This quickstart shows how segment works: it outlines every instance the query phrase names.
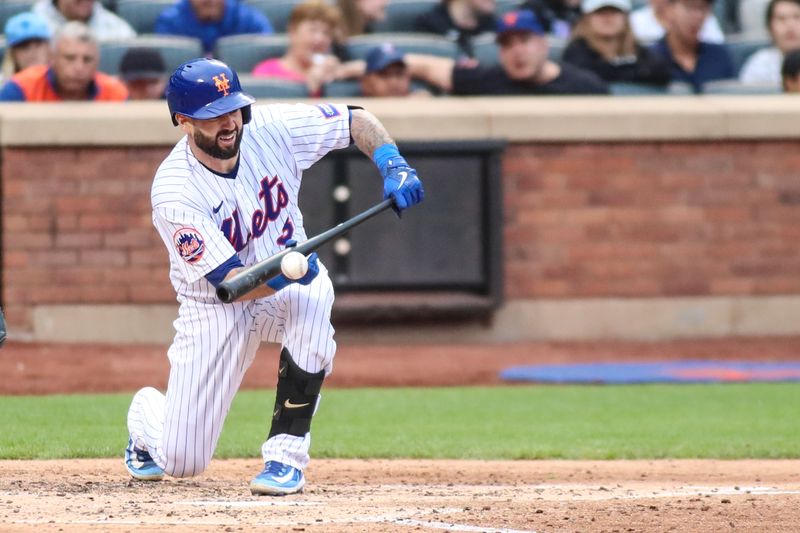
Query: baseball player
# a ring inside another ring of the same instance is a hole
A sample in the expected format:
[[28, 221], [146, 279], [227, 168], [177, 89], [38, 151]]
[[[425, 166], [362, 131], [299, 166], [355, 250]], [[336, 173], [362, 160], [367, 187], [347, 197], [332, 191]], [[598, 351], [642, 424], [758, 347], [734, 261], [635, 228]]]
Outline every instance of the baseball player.
[[309, 461], [310, 426], [324, 378], [331, 373], [336, 344], [330, 318], [334, 294], [325, 266], [311, 253], [308, 272], [296, 282], [280, 274], [239, 301], [224, 305], [216, 296], [215, 287], [248, 265], [265, 259], [306, 238], [298, 197], [303, 172], [331, 150], [354, 144], [374, 160], [384, 180], [384, 198], [393, 198], [397, 213], [423, 200], [424, 192], [416, 171], [406, 163], [380, 121], [364, 109], [337, 104], [252, 106], [254, 99], [242, 91], [237, 73], [218, 60], [196, 59], [179, 66], [168, 81], [167, 100], [173, 123], [186, 134], [157, 169], [151, 192], [153, 221], [170, 255], [170, 277], [180, 304], [174, 340], [168, 351], [171, 366], [166, 395], [149, 386], [135, 393], [128, 414], [129, 443], [125, 453], [125, 465], [134, 479], [159, 480], [166, 474], [176, 477], [198, 476], [208, 466], [234, 396], [262, 341], [281, 343], [277, 391], [270, 432], [261, 449], [265, 467], [249, 484], [253, 494], [282, 495], [302, 491], [305, 481], [303, 472]]

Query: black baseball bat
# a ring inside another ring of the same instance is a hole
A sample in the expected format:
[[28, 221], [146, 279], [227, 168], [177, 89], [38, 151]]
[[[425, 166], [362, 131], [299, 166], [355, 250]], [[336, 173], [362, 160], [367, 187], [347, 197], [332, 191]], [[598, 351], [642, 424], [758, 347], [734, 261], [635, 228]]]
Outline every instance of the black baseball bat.
[[389, 198], [359, 214], [294, 247], [286, 249], [264, 260], [245, 268], [230, 279], [223, 282], [219, 285], [216, 292], [219, 299], [226, 304], [232, 302], [264, 283], [269, 279], [280, 273], [280, 266], [282, 258], [291, 251], [296, 251], [305, 255], [315, 250], [324, 244], [389, 208], [393, 205], [393, 199]]

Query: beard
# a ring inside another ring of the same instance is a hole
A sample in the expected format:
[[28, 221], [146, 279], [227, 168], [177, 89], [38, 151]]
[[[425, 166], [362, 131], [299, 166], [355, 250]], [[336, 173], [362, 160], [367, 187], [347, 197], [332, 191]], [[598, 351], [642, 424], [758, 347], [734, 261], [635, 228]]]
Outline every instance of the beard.
[[220, 137], [230, 134], [233, 130], [221, 131], [214, 137], [207, 136], [198, 130], [195, 130], [193, 138], [196, 145], [204, 152], [211, 157], [222, 160], [227, 160], [235, 157], [238, 155], [243, 133], [242, 129], [237, 129], [235, 141], [232, 147], [225, 149], [219, 146], [218, 141]]

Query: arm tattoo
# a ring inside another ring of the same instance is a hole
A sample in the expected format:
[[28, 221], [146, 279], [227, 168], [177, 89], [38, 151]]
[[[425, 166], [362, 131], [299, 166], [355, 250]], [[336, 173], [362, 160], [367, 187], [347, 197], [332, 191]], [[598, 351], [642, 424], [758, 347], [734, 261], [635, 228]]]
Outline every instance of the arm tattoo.
[[365, 154], [371, 158], [376, 148], [388, 143], [394, 144], [394, 142], [385, 128], [372, 113], [361, 109], [354, 109], [352, 112], [351, 135], [356, 146]]

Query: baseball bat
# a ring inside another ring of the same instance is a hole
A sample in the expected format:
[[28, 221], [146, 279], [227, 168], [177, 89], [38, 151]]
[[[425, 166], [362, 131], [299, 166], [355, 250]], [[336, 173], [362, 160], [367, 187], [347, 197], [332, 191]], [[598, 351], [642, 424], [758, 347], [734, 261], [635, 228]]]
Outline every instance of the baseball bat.
[[291, 251], [296, 251], [306, 255], [333, 239], [340, 236], [348, 231], [392, 206], [394, 200], [389, 198], [357, 215], [292, 248], [288, 248], [257, 263], [245, 268], [230, 279], [223, 282], [217, 288], [217, 296], [224, 303], [232, 302], [264, 283], [269, 279], [280, 273], [280, 266], [282, 258]]

